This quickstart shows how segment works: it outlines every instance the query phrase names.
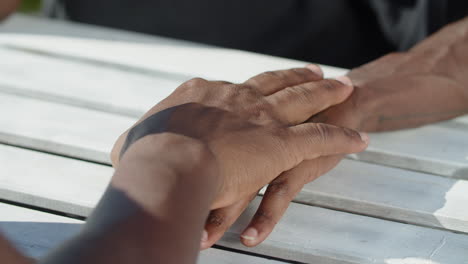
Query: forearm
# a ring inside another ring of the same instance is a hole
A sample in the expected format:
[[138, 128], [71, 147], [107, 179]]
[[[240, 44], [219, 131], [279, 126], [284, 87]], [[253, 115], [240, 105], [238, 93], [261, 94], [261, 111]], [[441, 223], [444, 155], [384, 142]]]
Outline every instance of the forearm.
[[22, 255], [0, 234], [0, 258], [2, 261], [2, 263], [17, 264], [30, 264], [33, 262], [29, 259], [28, 259]]
[[18, 6], [20, 2], [20, 0], [1, 0], [0, 3], [0, 20], [4, 19], [6, 17], [14, 11]]
[[[41, 262], [45, 264], [74, 263], [114, 263], [118, 264], [137, 263], [195, 263], [199, 248], [202, 230], [217, 188], [214, 173], [195, 164], [187, 166], [192, 162], [187, 157], [196, 155], [197, 150], [184, 147], [184, 154], [171, 153], [170, 149], [177, 148], [177, 142], [171, 141], [171, 145], [160, 146], [164, 151], [149, 149], [147, 151], [158, 151], [157, 155], [136, 154], [130, 151], [125, 155], [113, 178], [111, 185], [95, 210], [88, 220], [81, 234]], [[143, 138], [137, 147], [146, 145], [158, 148], [158, 141], [148, 141]], [[160, 156], [162, 159], [154, 160], [154, 156]], [[188, 152], [189, 156], [183, 156]]]

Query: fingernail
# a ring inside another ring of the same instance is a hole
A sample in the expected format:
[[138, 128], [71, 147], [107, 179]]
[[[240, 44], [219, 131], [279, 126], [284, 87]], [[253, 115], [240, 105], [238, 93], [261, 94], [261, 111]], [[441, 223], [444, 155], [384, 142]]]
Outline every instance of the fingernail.
[[208, 232], [205, 230], [203, 230], [202, 235], [201, 242], [203, 243], [207, 241], [208, 239]]
[[363, 140], [367, 145], [369, 142], [369, 137], [367, 133], [363, 132], [359, 132], [362, 142]]
[[322, 77], [324, 76], [324, 74], [321, 68], [317, 65], [313, 64], [310, 64], [305, 67]]
[[258, 236], [258, 232], [255, 228], [251, 227], [250, 226], [247, 230], [246, 229], [240, 237], [246, 240], [252, 241], [256, 240], [257, 236]]
[[344, 84], [345, 85], [349, 86], [353, 86], [353, 84], [349, 77], [345, 76], [341, 76], [334, 79]]

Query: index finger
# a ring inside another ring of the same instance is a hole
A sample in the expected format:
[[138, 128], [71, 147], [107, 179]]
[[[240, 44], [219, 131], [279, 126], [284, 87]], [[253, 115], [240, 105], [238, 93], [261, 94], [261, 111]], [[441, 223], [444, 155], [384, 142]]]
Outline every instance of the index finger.
[[265, 96], [270, 95], [278, 91], [288, 87], [314, 81], [317, 81], [323, 79], [323, 73], [319, 66], [311, 64], [303, 68], [293, 68], [293, 69], [265, 72], [251, 78], [243, 84], [255, 89]]
[[304, 160], [314, 159], [323, 156], [327, 156], [341, 154], [348, 154], [360, 152], [366, 149], [369, 143], [369, 136], [365, 133], [346, 128], [320, 123], [307, 123], [288, 128], [289, 132], [290, 132], [285, 143], [291, 146], [291, 151], [296, 152], [291, 154], [297, 157], [296, 164], [292, 164], [293, 166]]

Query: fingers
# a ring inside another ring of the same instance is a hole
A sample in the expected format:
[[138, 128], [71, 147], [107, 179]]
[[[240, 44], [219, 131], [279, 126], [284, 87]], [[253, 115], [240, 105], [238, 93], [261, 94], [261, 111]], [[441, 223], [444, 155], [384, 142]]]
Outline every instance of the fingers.
[[249, 247], [256, 246], [265, 240], [274, 228], [286, 211], [290, 203], [300, 191], [305, 184], [313, 180], [327, 172], [338, 164], [342, 156], [328, 156], [310, 160], [304, 161], [296, 167], [283, 173], [270, 183], [264, 195], [261, 203], [256, 213], [248, 226], [241, 235], [241, 240], [243, 244]]
[[353, 90], [351, 82], [348, 77], [340, 77], [340, 81], [328, 79], [314, 82], [303, 83], [298, 85], [289, 87], [282, 90], [267, 97], [267, 99], [273, 106], [277, 110], [280, 120], [288, 124], [299, 124], [305, 121], [314, 115], [332, 106], [340, 103], [344, 101], [349, 97]]
[[323, 73], [321, 69], [316, 65], [309, 65], [305, 68], [296, 68], [292, 69], [267, 72], [260, 74], [249, 79], [244, 84], [257, 90], [264, 95], [269, 95], [287, 87], [309, 82], [321, 80], [323, 77]]
[[[293, 153], [283, 153], [297, 159], [292, 161], [294, 166], [305, 160], [310, 160], [322, 156], [328, 156], [340, 154], [348, 154], [360, 152], [366, 149], [369, 142], [369, 138], [367, 134], [362, 132], [358, 132], [354, 130], [321, 123], [307, 123], [288, 128], [289, 133], [287, 135], [284, 144], [291, 146], [286, 149]], [[285, 157], [287, 160], [288, 156]]]
[[204, 234], [200, 246], [201, 250], [207, 249], [217, 242], [239, 217], [249, 204], [253, 200], [257, 194], [257, 191], [256, 193], [229, 206], [211, 211], [206, 223], [205, 228]]

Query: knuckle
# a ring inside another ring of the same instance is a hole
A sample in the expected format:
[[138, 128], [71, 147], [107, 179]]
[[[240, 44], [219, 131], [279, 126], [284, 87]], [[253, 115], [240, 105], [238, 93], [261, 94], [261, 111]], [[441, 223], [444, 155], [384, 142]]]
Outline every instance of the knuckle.
[[231, 82], [219, 80], [217, 81], [215, 81], [212, 83], [217, 85], [224, 86], [229, 86], [227, 87], [236, 86]]
[[319, 142], [328, 142], [328, 141], [331, 137], [332, 132], [329, 126], [325, 124], [321, 123], [317, 123], [316, 125], [315, 123], [315, 129], [314, 131], [317, 138]]
[[225, 222], [226, 218], [224, 215], [217, 212], [212, 212], [208, 218], [207, 223], [213, 226], [218, 227], [223, 226], [223, 225], [226, 221]]
[[268, 71], [261, 74], [262, 75], [265, 77], [270, 78], [270, 77], [277, 78], [282, 78], [284, 77], [284, 73], [280, 71]]
[[181, 87], [193, 88], [197, 88], [201, 86], [205, 86], [208, 82], [208, 81], [202, 78], [200, 78], [196, 77], [198, 78], [193, 78], [185, 82]]
[[302, 89], [297, 87], [299, 87], [300, 86], [296, 86], [292, 87], [288, 87], [283, 90], [279, 95], [272, 98], [273, 101], [272, 101], [274, 105], [282, 105], [290, 103], [292, 101], [302, 101], [304, 96], [297, 90]]
[[294, 91], [298, 100], [302, 100], [304, 104], [315, 104], [316, 102], [317, 96], [313, 89], [310, 87], [306, 85], [299, 85], [294, 87]]
[[293, 68], [289, 70], [291, 71], [290, 72], [295, 74], [298, 77], [303, 80], [307, 80], [314, 76], [314, 73], [312, 71], [305, 68]]
[[249, 118], [258, 122], [260, 121], [262, 124], [266, 121], [272, 121], [271, 115], [269, 110], [264, 106], [262, 105], [255, 105], [249, 109], [249, 114], [251, 118]]
[[320, 87], [328, 92], [332, 92], [343, 86], [344, 85], [335, 80], [326, 79], [320, 82]]
[[354, 130], [347, 128], [342, 128], [343, 132], [346, 137], [354, 140], [359, 140], [360, 142], [361, 138], [358, 132]]
[[261, 74], [262, 78], [268, 80], [272, 80], [280, 83], [280, 86], [285, 86], [286, 80], [288, 76], [284, 71], [268, 71]]
[[277, 224], [277, 220], [275, 219], [273, 214], [270, 210], [266, 210], [262, 208], [258, 209], [254, 216], [257, 221], [261, 221], [263, 223], [269, 223], [273, 225], [275, 225]]
[[265, 195], [272, 196], [280, 197], [286, 199], [291, 200], [294, 198], [290, 183], [285, 179], [281, 179], [283, 180], [278, 180], [271, 183], [269, 185]]
[[273, 140], [277, 142], [278, 147], [281, 149], [287, 148], [286, 143], [289, 139], [294, 136], [288, 129], [284, 129], [288, 127], [287, 126], [283, 127], [278, 127], [274, 126], [276, 127], [272, 130], [272, 136]]

